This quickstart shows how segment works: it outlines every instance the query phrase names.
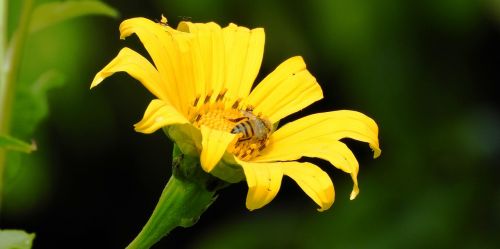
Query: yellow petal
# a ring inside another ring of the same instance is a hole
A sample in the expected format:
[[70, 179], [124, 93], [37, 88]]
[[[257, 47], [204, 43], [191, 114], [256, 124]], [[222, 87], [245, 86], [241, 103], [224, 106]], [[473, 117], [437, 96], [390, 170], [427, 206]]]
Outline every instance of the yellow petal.
[[201, 96], [206, 96], [211, 91], [218, 93], [222, 90], [224, 77], [224, 45], [221, 27], [213, 22], [207, 23], [202, 23], [180, 22], [177, 29], [181, 31], [193, 34], [193, 44], [192, 48], [193, 62], [193, 70], [196, 77], [195, 81], [196, 87], [196, 93]]
[[378, 134], [378, 126], [372, 119], [361, 113], [353, 111], [344, 110], [331, 112], [314, 114], [289, 123], [280, 128], [272, 134], [268, 145], [262, 152], [260, 156], [253, 159], [253, 161], [261, 162], [283, 160], [296, 160], [303, 156], [308, 157], [316, 157], [328, 160], [331, 164], [344, 171], [351, 174], [354, 184], [350, 199], [354, 199], [359, 192], [357, 177], [359, 169], [359, 165], [356, 159], [350, 150], [341, 142], [337, 140], [344, 138], [350, 138], [369, 143], [370, 147], [374, 150], [374, 156], [378, 157], [382, 151], [379, 149]]
[[265, 38], [265, 34], [263, 28], [258, 28], [250, 30], [247, 28], [231, 24], [223, 29], [224, 44], [225, 50], [225, 72], [224, 87], [228, 89], [227, 95], [236, 98], [246, 98], [259, 71], [263, 57]]
[[359, 188], [358, 184], [357, 177], [359, 170], [359, 166], [356, 170], [351, 173], [350, 174], [353, 181], [353, 190], [351, 192], [350, 196], [350, 200], [354, 200], [357, 196], [359, 193]]
[[235, 139], [236, 135], [228, 132], [212, 129], [206, 126], [202, 125], [201, 127], [202, 141], [202, 149], [200, 158], [202, 167], [206, 172], [210, 172], [217, 164], [220, 160], [224, 154], [229, 144]]
[[291, 162], [275, 163], [255, 163], [236, 160], [242, 166], [246, 179], [249, 188], [246, 200], [246, 207], [250, 210], [258, 209], [264, 206], [274, 199], [280, 188], [283, 174], [282, 165], [287, 165]]
[[[273, 133], [271, 137], [273, 143], [286, 144], [285, 147], [292, 147], [304, 143], [322, 143], [330, 141], [336, 141], [345, 138], [349, 138], [368, 143], [374, 152], [374, 158], [378, 157], [381, 152], [378, 139], [378, 127], [374, 120], [359, 112], [347, 110], [335, 111], [315, 114], [304, 117], [286, 124]], [[283, 145], [279, 148], [282, 149]]]
[[329, 176], [322, 170], [317, 166], [310, 163], [306, 163], [290, 162], [286, 164], [282, 164], [283, 173], [288, 176], [292, 178], [300, 187], [314, 202], [320, 206], [319, 211], [323, 211], [329, 209], [333, 203], [335, 197], [333, 184]]
[[317, 139], [313, 139], [305, 140], [301, 143], [290, 146], [286, 139], [282, 139], [277, 142], [271, 137], [269, 144], [259, 157], [252, 159], [253, 162], [266, 162], [288, 160], [296, 160], [302, 157], [311, 157], [320, 158], [329, 161], [331, 164], [345, 172], [350, 174], [353, 181], [353, 189], [350, 198], [352, 200], [358, 195], [359, 191], [357, 176], [359, 169], [359, 163], [350, 149], [343, 143], [339, 141], [332, 141]]
[[92, 88], [98, 85], [106, 78], [117, 72], [125, 72], [139, 81], [152, 93], [160, 99], [167, 99], [160, 75], [150, 62], [136, 52], [128, 48], [123, 48], [115, 58], [99, 72], [96, 74], [90, 88]]
[[166, 126], [174, 124], [180, 124], [189, 123], [189, 121], [182, 115], [171, 105], [165, 101], [157, 99], [151, 101], [149, 105], [146, 110], [142, 120], [134, 125], [136, 131], [149, 134], [154, 132], [159, 129]]
[[306, 138], [299, 143], [291, 145], [289, 140], [294, 139], [293, 136], [287, 137], [281, 139], [273, 134], [271, 137], [267, 146], [258, 157], [255, 158], [251, 161], [258, 162], [287, 161], [297, 160], [303, 157], [314, 157], [323, 159], [328, 161], [333, 165], [347, 173], [351, 173], [355, 171], [359, 168], [359, 165], [351, 150], [342, 142], [312, 137]]
[[192, 57], [190, 53], [191, 40], [189, 36], [185, 33], [177, 31], [169, 27], [152, 21], [145, 18], [131, 18], [122, 22], [120, 26], [121, 39], [129, 36], [134, 33], [139, 37], [152, 59], [164, 82], [164, 88], [172, 104], [178, 109], [186, 114], [188, 103], [194, 99], [194, 76], [192, 70]]
[[323, 97], [321, 88], [314, 77], [307, 71], [306, 66], [302, 58], [298, 56], [287, 60], [280, 65], [260, 83], [256, 87], [251, 93], [246, 103], [253, 105], [255, 113], [263, 113], [273, 123], [274, 123], [287, 116], [302, 109]]

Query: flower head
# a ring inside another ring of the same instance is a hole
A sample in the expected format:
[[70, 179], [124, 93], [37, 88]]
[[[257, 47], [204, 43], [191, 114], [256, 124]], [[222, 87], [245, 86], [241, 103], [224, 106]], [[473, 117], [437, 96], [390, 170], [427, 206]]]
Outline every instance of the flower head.
[[165, 18], [159, 23], [143, 18], [132, 18], [122, 22], [120, 29], [122, 39], [135, 33], [147, 49], [153, 63], [129, 48], [123, 48], [116, 57], [95, 76], [91, 87], [98, 85], [103, 79], [117, 72], [125, 72], [141, 82], [156, 97], [148, 106], [142, 120], [135, 125], [136, 132], [151, 133], [162, 127], [179, 146], [183, 153], [199, 155], [202, 169], [228, 182], [237, 182], [245, 178], [249, 188], [246, 203], [247, 208], [251, 210], [259, 208], [270, 202], [278, 193], [283, 175], [291, 177], [318, 206], [320, 211], [330, 208], [334, 200], [333, 184], [328, 174], [312, 163], [295, 161], [303, 157], [312, 157], [326, 160], [336, 167], [351, 175], [354, 184], [351, 199], [355, 198], [359, 191], [357, 181], [359, 165], [352, 152], [340, 139], [349, 138], [368, 143], [374, 152], [374, 158], [380, 155], [377, 124], [370, 118], [359, 112], [344, 110], [313, 114], [288, 123], [277, 129], [276, 124], [283, 118], [304, 108], [323, 97], [321, 87], [307, 69], [302, 57], [298, 56], [286, 60], [252, 89], [253, 84], [260, 68], [264, 49], [265, 34], [262, 28], [250, 29], [232, 24], [222, 28], [215, 23], [201, 23], [181, 22], [176, 29], [168, 26]]

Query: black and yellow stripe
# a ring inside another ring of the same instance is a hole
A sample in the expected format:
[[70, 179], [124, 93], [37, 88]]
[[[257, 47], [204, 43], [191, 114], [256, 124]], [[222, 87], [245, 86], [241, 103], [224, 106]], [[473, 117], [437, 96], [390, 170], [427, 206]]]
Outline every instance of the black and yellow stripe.
[[250, 120], [248, 120], [237, 123], [235, 126], [231, 131], [231, 133], [236, 134], [240, 133], [244, 135], [239, 139], [247, 139], [252, 138], [252, 137], [254, 134], [254, 129], [252, 125]]

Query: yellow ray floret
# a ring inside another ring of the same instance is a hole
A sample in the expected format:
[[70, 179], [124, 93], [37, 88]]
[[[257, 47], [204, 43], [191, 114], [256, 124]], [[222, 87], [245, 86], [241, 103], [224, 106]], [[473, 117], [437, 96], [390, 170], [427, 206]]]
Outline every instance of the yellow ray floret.
[[220, 160], [224, 154], [229, 144], [233, 141], [237, 134], [228, 133], [228, 132], [209, 128], [209, 127], [203, 125], [201, 126], [202, 142], [202, 148], [200, 157], [202, 166], [205, 171], [210, 172], [216, 165]]
[[171, 105], [165, 101], [156, 99], [151, 102], [147, 108], [143, 118], [141, 121], [134, 125], [136, 131], [144, 133], [149, 134], [163, 127], [175, 124], [184, 124], [190, 122], [182, 115]]
[[272, 123], [278, 122], [282, 118], [294, 113], [323, 98], [322, 90], [316, 80], [308, 71], [302, 57], [296, 56], [287, 60], [277, 67], [276, 69], [257, 85], [248, 98], [246, 102], [255, 107], [255, 113], [261, 112], [267, 116]]

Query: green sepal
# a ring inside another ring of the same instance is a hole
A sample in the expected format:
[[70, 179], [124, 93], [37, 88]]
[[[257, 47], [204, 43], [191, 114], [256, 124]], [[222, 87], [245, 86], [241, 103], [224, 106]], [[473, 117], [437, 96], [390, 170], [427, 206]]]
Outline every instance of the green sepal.
[[48, 70], [40, 75], [36, 80], [32, 82], [24, 81], [19, 83], [16, 90], [15, 101], [13, 108], [11, 124], [12, 126], [12, 135], [26, 139], [32, 136], [40, 122], [49, 115], [49, 108], [48, 93], [54, 89], [63, 86], [66, 80], [64, 75], [60, 72], [56, 70]]
[[[201, 148], [201, 131], [190, 124], [182, 124], [180, 125], [174, 125], [163, 128], [165, 134], [178, 145], [179, 151], [185, 155], [188, 155], [198, 159], [200, 152], [198, 148]], [[233, 183], [239, 182], [245, 179], [242, 168], [238, 165], [231, 154], [226, 153], [214, 169], [209, 173], [212, 175], [226, 182]]]
[[[173, 125], [163, 128], [164, 133], [173, 141], [178, 145], [178, 148], [181, 153], [198, 158], [200, 154], [201, 142], [201, 131], [190, 124], [182, 124], [180, 125]], [[243, 170], [236, 162], [231, 154], [225, 153], [223, 157], [217, 165], [210, 173], [212, 175], [224, 181], [231, 183], [236, 183], [242, 181], [245, 177]]]
[[230, 183], [237, 183], [245, 179], [245, 176], [242, 167], [236, 163], [235, 159], [234, 161], [234, 156], [226, 152], [223, 157], [213, 170], [209, 173], [214, 176], [223, 180]]
[[203, 171], [200, 164], [199, 158], [184, 154], [176, 144], [174, 144], [173, 159], [173, 173], [162, 193], [158, 203], [148, 221], [139, 234], [129, 245], [127, 248], [142, 249], [149, 248], [176, 227], [189, 227], [195, 224], [203, 212], [212, 204], [216, 197], [216, 191], [227, 186], [229, 183], [223, 181]]
[[176, 143], [174, 143], [173, 156], [173, 175], [179, 179], [199, 185], [202, 188], [208, 191], [213, 192], [227, 186], [229, 183], [216, 177], [211, 174], [204, 172], [200, 164], [200, 158], [196, 156], [191, 156], [183, 154], [179, 147]]
[[164, 133], [174, 142], [182, 154], [191, 156], [195, 157], [199, 156], [199, 148], [201, 148], [201, 131], [190, 124], [176, 124], [169, 126], [163, 128]]

